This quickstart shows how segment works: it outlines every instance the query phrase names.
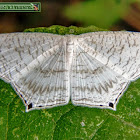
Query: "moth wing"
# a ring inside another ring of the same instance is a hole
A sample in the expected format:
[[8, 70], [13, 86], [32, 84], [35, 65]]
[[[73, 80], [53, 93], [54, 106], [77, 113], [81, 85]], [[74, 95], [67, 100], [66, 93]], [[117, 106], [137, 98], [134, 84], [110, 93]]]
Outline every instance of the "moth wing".
[[77, 46], [74, 50], [74, 55], [71, 68], [71, 84], [70, 88], [71, 90], [71, 95], [73, 104], [86, 106], [93, 107], [95, 106], [100, 107], [111, 108], [116, 109], [116, 105], [119, 98], [125, 90], [128, 85], [132, 80], [136, 80], [140, 75], [140, 46], [139, 42], [140, 38], [140, 33], [120, 32], [96, 32], [94, 33], [87, 33], [79, 36], [77, 40]]
[[23, 100], [26, 106], [26, 111], [37, 108], [44, 107], [51, 107], [68, 103], [69, 99], [68, 87], [67, 78], [66, 61], [65, 57], [66, 53], [66, 44], [64, 40], [61, 36], [43, 33], [13, 33], [9, 34], [1, 34], [0, 37], [0, 73], [0, 77], [6, 81], [11, 83], [18, 93], [18, 94]]
[[140, 33], [136, 32], [119, 31], [113, 32], [107, 32], [103, 31], [105, 32], [96, 32], [84, 34], [80, 36], [80, 37], [82, 41], [79, 41], [80, 44], [90, 48], [94, 51], [93, 52], [92, 56], [102, 63], [106, 65], [118, 73], [122, 75], [127, 79], [131, 81], [135, 80], [140, 77]]

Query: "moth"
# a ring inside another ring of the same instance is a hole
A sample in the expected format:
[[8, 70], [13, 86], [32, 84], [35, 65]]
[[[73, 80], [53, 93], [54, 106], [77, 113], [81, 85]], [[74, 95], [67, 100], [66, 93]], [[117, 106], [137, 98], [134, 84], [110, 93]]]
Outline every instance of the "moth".
[[0, 34], [0, 78], [11, 84], [25, 104], [27, 112], [34, 109], [49, 108], [61, 105], [65, 105], [69, 103], [70, 99], [74, 105], [91, 107], [106, 108], [116, 110], [116, 106], [119, 99], [130, 83], [140, 77], [140, 33], [136, 32], [118, 31], [105, 31], [101, 32], [94, 32], [77, 35], [59, 35], [47, 33], [16, 33]]

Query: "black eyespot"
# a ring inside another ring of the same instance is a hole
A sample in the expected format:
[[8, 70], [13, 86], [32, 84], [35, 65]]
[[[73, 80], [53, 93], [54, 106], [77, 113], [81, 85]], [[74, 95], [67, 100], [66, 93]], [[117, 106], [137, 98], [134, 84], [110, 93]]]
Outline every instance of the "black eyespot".
[[99, 106], [104, 106], [102, 105], [101, 105]]
[[43, 107], [41, 105], [37, 107]]
[[28, 101], [24, 100], [25, 103], [28, 103], [26, 102]]
[[113, 102], [112, 104], [110, 101], [109, 106], [113, 108], [114, 104], [113, 106]]
[[31, 102], [28, 106], [28, 109], [32, 108], [32, 104]]

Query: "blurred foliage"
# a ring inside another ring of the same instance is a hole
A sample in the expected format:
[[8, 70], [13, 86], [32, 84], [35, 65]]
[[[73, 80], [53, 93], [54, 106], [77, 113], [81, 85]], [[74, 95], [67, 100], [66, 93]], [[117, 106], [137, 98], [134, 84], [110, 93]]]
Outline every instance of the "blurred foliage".
[[115, 23], [124, 15], [127, 14], [128, 11], [130, 7], [130, 4], [134, 2], [139, 1], [139, 0], [103, 0], [85, 0], [87, 1], [80, 2], [65, 8], [64, 12], [66, 16], [72, 20], [76, 21], [81, 22], [86, 26], [91, 25], [95, 25], [99, 27], [108, 29]]

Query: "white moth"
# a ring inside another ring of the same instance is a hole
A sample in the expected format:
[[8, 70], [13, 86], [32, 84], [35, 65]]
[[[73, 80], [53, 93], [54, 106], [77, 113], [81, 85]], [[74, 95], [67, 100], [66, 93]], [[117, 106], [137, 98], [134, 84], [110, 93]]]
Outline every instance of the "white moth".
[[57, 35], [46, 33], [18, 33], [0, 34], [0, 77], [7, 82], [10, 82], [13, 87], [24, 102], [27, 111], [34, 109], [47, 108], [53, 107], [55, 106], [68, 104], [70, 98], [74, 105], [79, 105], [91, 107], [108, 108], [116, 110], [116, 105], [120, 97], [128, 86], [130, 82], [135, 80], [140, 77], [140, 33], [120, 31], [116, 32], [105, 32], [99, 32], [87, 33], [80, 35]]

